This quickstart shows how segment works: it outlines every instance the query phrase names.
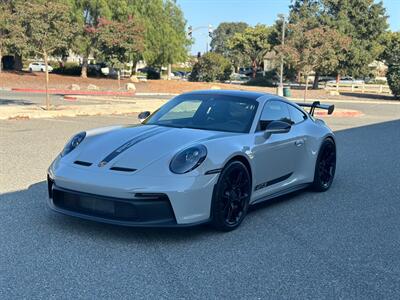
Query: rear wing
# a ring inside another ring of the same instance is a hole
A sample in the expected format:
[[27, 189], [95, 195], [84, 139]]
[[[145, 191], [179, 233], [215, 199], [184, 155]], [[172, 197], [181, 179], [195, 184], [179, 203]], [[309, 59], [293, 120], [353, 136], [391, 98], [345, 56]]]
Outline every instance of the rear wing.
[[313, 116], [316, 108], [321, 109], [327, 110], [328, 115], [332, 114], [334, 110], [335, 106], [334, 105], [330, 105], [322, 104], [318, 101], [314, 101], [312, 104], [308, 103], [298, 103], [296, 104], [302, 107], [309, 107], [310, 109], [309, 114]]

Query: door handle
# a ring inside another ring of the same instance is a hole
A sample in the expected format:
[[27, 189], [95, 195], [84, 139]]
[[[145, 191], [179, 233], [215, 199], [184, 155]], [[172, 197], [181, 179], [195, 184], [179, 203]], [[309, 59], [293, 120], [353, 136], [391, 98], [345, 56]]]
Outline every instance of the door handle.
[[296, 146], [299, 147], [303, 145], [304, 145], [304, 140], [296, 140], [295, 143]]

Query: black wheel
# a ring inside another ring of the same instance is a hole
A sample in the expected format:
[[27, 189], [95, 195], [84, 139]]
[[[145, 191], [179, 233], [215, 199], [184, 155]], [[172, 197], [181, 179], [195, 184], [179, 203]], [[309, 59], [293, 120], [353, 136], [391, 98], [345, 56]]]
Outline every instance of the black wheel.
[[251, 193], [251, 178], [248, 170], [242, 162], [238, 161], [232, 161], [226, 165], [219, 178], [213, 198], [212, 205], [212, 223], [215, 228], [222, 231], [230, 231], [236, 229], [241, 223], [245, 217], [248, 210]]
[[315, 191], [323, 192], [329, 189], [333, 181], [335, 173], [336, 165], [336, 148], [335, 144], [332, 139], [328, 138], [323, 142], [319, 152], [318, 157], [316, 162], [314, 180], [312, 186]]
[[29, 68], [29, 70], [32, 74], [33, 71], [32, 68]]

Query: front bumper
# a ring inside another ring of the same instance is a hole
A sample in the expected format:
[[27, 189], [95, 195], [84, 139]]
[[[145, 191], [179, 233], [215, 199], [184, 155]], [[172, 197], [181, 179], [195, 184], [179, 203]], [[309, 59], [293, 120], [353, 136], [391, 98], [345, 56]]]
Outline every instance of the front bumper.
[[56, 170], [50, 168], [48, 176], [49, 198], [49, 205], [51, 209], [64, 214], [91, 220], [127, 226], [190, 226], [208, 222], [210, 218], [210, 213], [213, 190], [220, 174], [207, 175], [192, 177], [185, 176], [153, 177], [134, 175], [130, 176], [106, 173], [93, 173], [83, 168], [65, 166]]
[[54, 185], [51, 179], [48, 179], [49, 193], [49, 205], [54, 211], [76, 217], [97, 221], [126, 226], [176, 226], [177, 224], [175, 216], [168, 197], [164, 194], [142, 194], [131, 200], [101, 196], [63, 189]]

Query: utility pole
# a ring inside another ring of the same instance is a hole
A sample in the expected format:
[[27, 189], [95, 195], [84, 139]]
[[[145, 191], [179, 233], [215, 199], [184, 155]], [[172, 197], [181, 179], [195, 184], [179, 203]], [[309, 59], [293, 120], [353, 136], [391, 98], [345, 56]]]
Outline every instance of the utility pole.
[[[280, 76], [280, 83], [278, 89], [278, 94], [279, 96], [283, 96], [283, 79], [284, 63], [284, 59], [282, 55], [281, 57]], [[286, 19], [284, 14], [279, 14], [278, 16], [282, 21], [282, 36], [281, 45], [284, 46], [285, 42], [285, 33]]]
[[[213, 35], [213, 27], [210, 23], [208, 26], [201, 26], [194, 28], [191, 26], [188, 27], [188, 33], [187, 31], [188, 38], [192, 39], [193, 37], [193, 32], [202, 29], [208, 29], [208, 34], [206, 40], [206, 49], [205, 53], [207, 53], [209, 51], [209, 47], [210, 39], [212, 39]], [[205, 35], [204, 31], [201, 35], [202, 36], [204, 36]]]

